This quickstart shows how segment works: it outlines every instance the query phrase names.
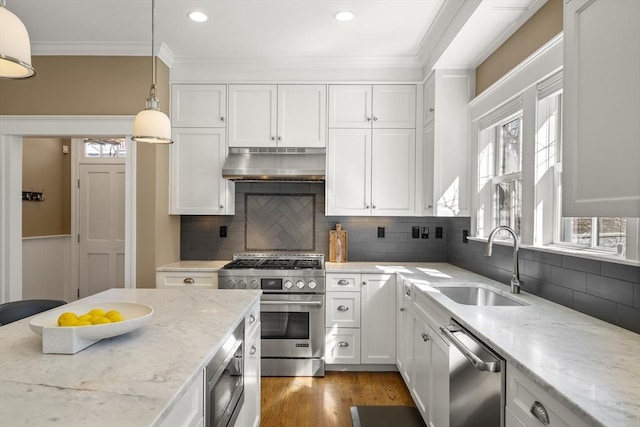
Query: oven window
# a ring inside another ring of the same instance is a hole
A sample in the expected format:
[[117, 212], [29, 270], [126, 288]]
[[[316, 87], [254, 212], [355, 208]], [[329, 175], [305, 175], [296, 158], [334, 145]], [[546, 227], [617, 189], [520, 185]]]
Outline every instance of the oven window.
[[223, 421], [231, 415], [237, 400], [243, 388], [243, 373], [242, 346], [240, 346], [223, 371], [217, 382], [213, 386], [209, 403], [213, 421], [213, 426], [226, 425]]
[[261, 311], [261, 324], [262, 328], [261, 339], [309, 339], [309, 312], [269, 312]]

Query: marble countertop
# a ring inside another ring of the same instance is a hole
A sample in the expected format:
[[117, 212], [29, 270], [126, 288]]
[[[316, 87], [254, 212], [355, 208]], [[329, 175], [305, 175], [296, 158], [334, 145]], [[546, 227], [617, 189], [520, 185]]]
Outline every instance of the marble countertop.
[[41, 337], [31, 332], [28, 318], [0, 327], [0, 425], [37, 427], [42, 426], [152, 426], [164, 419], [185, 387], [199, 374], [232, 331], [259, 299], [261, 291], [237, 290], [185, 289], [112, 289], [69, 304], [69, 309], [73, 310], [73, 305], [105, 301], [127, 301], [143, 303], [154, 307], [154, 315], [150, 322], [141, 328], [124, 335], [103, 340], [73, 355], [43, 354]]
[[178, 261], [166, 264], [156, 268], [156, 272], [170, 272], [187, 270], [197, 272], [213, 272], [218, 270], [226, 264], [230, 262], [230, 260], [225, 261], [221, 260], [204, 261], [192, 260], [194, 261], [185, 260], [181, 261]]
[[[416, 288], [438, 304], [510, 362], [576, 414], [588, 425], [618, 427], [640, 427], [640, 335], [525, 292], [515, 296], [509, 294], [509, 286], [445, 263], [389, 263], [349, 262], [345, 263], [325, 263], [327, 273], [353, 272], [368, 273], [399, 273], [414, 284]], [[464, 285], [470, 283], [484, 285], [522, 301], [529, 305], [513, 307], [483, 307], [458, 304], [437, 291], [438, 286]]]

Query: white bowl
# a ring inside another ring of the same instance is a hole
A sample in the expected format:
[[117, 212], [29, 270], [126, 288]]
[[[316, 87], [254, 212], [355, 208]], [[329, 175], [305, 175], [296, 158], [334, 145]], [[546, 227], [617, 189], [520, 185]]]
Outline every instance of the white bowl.
[[[149, 321], [153, 314], [153, 308], [144, 304], [129, 302], [96, 302], [77, 305], [64, 305], [45, 312], [33, 318], [29, 324], [30, 328], [37, 334], [42, 336], [43, 332], [43, 328], [57, 328], [73, 330], [75, 336], [79, 338], [90, 340], [98, 340], [112, 337], [127, 333], [140, 327]], [[87, 326], [67, 327], [59, 327], [57, 321], [59, 316], [65, 312], [74, 312], [79, 316], [97, 308], [102, 309], [106, 311], [115, 310], [119, 311], [125, 320], [119, 322]]]

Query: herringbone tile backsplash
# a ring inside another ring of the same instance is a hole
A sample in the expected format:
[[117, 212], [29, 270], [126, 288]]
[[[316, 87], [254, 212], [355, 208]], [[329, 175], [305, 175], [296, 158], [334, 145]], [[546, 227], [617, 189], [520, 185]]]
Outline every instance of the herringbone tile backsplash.
[[246, 249], [250, 251], [315, 251], [315, 194], [271, 194], [267, 193], [259, 194], [245, 193], [245, 200], [246, 213], [245, 218], [245, 235]]

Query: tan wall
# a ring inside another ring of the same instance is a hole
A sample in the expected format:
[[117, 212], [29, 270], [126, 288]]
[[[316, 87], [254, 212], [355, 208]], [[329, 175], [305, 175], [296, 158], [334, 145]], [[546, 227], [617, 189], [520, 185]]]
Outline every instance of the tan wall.
[[22, 207], [23, 237], [45, 236], [70, 234], [70, 179], [71, 155], [62, 153], [63, 144], [70, 148], [70, 140], [58, 138], [25, 138], [23, 145], [23, 180], [22, 191], [43, 192], [44, 202], [32, 201], [22, 201]]
[[[39, 74], [35, 78], [26, 80], [0, 80], [0, 115], [134, 115], [144, 108], [151, 82], [151, 61], [149, 57], [36, 56], [31, 59]], [[155, 287], [155, 270], [156, 266], [179, 259], [179, 217], [169, 217], [168, 212], [168, 147], [139, 144], [137, 162], [137, 258], [136, 285], [142, 287]], [[166, 114], [169, 110], [169, 68], [158, 59], [157, 92], [161, 108]]]
[[476, 69], [476, 95], [480, 94], [526, 58], [563, 30], [563, 0], [549, 0], [504, 43], [481, 64]]

